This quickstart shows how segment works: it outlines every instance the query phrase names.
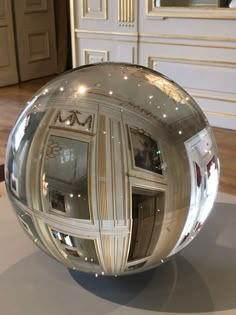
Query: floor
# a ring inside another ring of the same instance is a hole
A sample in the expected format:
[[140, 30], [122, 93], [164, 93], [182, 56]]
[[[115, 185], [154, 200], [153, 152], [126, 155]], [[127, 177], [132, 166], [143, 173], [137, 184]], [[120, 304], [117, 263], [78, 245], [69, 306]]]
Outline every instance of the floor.
[[[47, 77], [45, 78], [38, 79], [12, 86], [0, 88], [0, 165], [4, 164], [5, 156], [5, 152], [8, 135], [17, 117], [24, 107], [26, 103], [38, 89], [48, 82], [53, 77]], [[236, 195], [236, 131], [228, 130], [227, 129], [213, 128], [218, 146], [221, 165], [221, 170], [220, 191], [230, 194]], [[2, 185], [0, 185], [0, 195], [4, 193], [2, 190]], [[0, 167], [0, 182], [1, 180], [1, 165]]]
[[44, 314], [57, 315], [71, 314], [108, 315], [164, 315], [236, 315], [236, 241], [235, 237], [236, 215], [235, 209], [236, 198], [220, 193], [215, 204], [215, 208], [206, 225], [195, 239], [181, 253], [176, 255], [168, 262], [153, 270], [132, 276], [112, 278], [85, 274], [68, 269], [39, 250], [30, 240], [24, 232], [11, 209], [7, 196], [0, 198], [0, 239], [3, 240], [0, 245], [1, 256], [0, 265], [0, 302], [2, 315], [40, 315]]

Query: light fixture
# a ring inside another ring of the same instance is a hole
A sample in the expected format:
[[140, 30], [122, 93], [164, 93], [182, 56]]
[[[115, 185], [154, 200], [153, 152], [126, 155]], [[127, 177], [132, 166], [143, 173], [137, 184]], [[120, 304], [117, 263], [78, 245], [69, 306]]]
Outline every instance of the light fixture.
[[80, 85], [78, 88], [78, 93], [80, 94], [84, 94], [85, 93], [87, 89], [84, 85]]

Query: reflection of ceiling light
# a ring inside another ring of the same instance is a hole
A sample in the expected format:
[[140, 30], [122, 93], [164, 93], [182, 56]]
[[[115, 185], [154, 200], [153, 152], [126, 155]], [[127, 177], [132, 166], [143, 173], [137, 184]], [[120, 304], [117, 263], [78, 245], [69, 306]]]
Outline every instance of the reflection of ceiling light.
[[151, 95], [150, 94], [149, 99], [152, 99], [153, 97], [153, 95]]
[[127, 80], [128, 78], [128, 76], [124, 76], [124, 80]]
[[175, 108], [176, 112], [179, 108], [177, 107]]
[[166, 118], [168, 116], [165, 114], [163, 114], [163, 117]]
[[104, 275], [104, 272], [102, 272], [102, 275]]
[[78, 195], [79, 199], [81, 196], [79, 193]]
[[64, 91], [64, 88], [62, 87], [60, 87], [60, 91]]
[[98, 274], [96, 272], [95, 277], [98, 277]]
[[109, 91], [109, 94], [112, 95], [113, 93], [113, 91]]
[[182, 134], [182, 131], [181, 130], [177, 133]]
[[70, 194], [71, 199], [73, 196], [73, 194]]
[[81, 85], [80, 87], [79, 85], [78, 92], [78, 93], [83, 94], [86, 92], [87, 88], [85, 86]]

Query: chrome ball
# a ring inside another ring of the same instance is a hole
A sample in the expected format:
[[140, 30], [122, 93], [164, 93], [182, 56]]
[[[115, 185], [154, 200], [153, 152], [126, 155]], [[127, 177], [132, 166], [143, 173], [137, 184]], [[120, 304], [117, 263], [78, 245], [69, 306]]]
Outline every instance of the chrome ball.
[[186, 246], [198, 233], [204, 224], [212, 208], [217, 191], [219, 179], [219, 162], [216, 144], [209, 123], [198, 105], [180, 86], [161, 74], [141, 66], [122, 63], [107, 63], [80, 67], [58, 77], [42, 88], [29, 102], [17, 121], [9, 137], [5, 171], [8, 194], [20, 222], [30, 238], [43, 250], [70, 268], [99, 275], [118, 275], [139, 272], [157, 266]]

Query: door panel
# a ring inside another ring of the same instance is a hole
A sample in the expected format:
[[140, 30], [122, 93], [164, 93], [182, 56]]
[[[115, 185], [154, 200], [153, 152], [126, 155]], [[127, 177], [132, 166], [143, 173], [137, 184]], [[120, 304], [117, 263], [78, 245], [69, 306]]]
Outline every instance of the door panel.
[[14, 42], [14, 37], [12, 23], [12, 18], [11, 1], [4, 0], [0, 0], [0, 86], [3, 86], [16, 83], [18, 82], [18, 77], [16, 65], [15, 47]]
[[53, 0], [24, 0], [22, 6], [22, 1], [14, 0], [14, 5], [16, 32], [17, 45], [19, 69], [20, 80], [23, 81], [56, 73], [57, 68], [56, 57], [56, 41], [54, 17], [54, 11]]

